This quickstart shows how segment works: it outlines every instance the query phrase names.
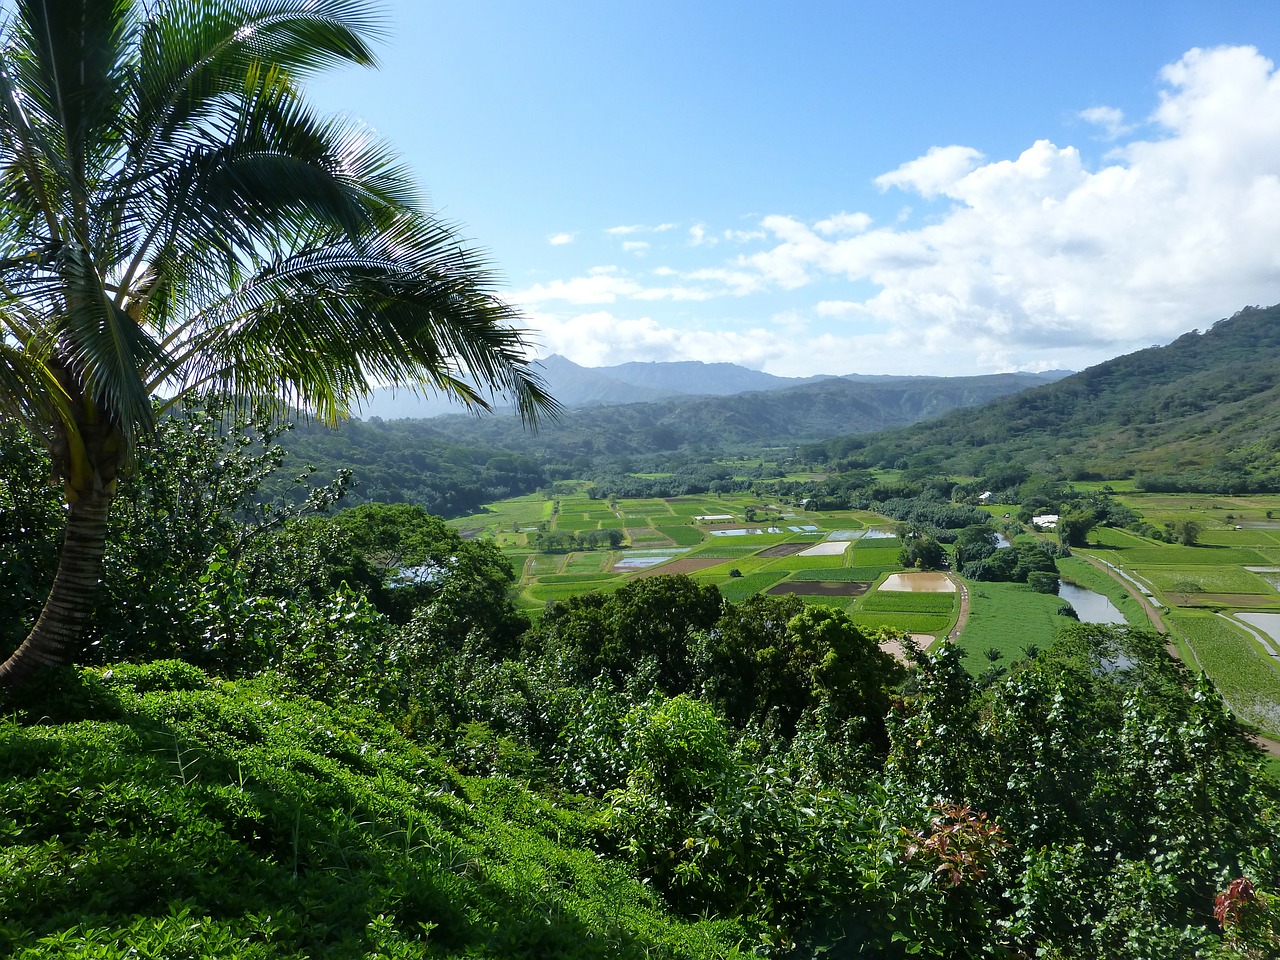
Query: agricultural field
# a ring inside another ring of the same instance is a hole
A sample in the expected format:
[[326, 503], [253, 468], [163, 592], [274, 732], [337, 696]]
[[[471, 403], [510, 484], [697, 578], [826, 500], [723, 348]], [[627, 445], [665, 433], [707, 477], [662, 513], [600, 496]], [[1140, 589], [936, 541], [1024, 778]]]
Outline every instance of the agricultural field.
[[[890, 531], [891, 522], [873, 514], [852, 511], [810, 512], [746, 496], [707, 496], [606, 501], [563, 495], [556, 497], [526, 497], [491, 505], [488, 511], [449, 522], [468, 536], [492, 536], [520, 574], [519, 601], [534, 616], [546, 604], [584, 592], [615, 589], [634, 577], [679, 572], [716, 587], [729, 599], [737, 602], [758, 593], [794, 594], [809, 602], [847, 610], [856, 622], [871, 627], [889, 626], [930, 639], [945, 634], [956, 621], [953, 595], [930, 596], [874, 591], [875, 584], [901, 568], [898, 557], [902, 544]], [[583, 538], [608, 529], [622, 529], [626, 541], [618, 548], [583, 549], [556, 553], [542, 553], [535, 542], [541, 536], [563, 534]]]
[[1197, 665], [1213, 678], [1215, 685], [1236, 715], [1273, 737], [1280, 737], [1280, 667], [1237, 622], [1224, 615], [1198, 611], [1189, 611], [1172, 616], [1173, 624], [1191, 650]]
[[[548, 603], [588, 591], [613, 590], [635, 577], [684, 572], [736, 602], [760, 593], [797, 595], [807, 602], [839, 608], [868, 629], [886, 626], [916, 635], [924, 645], [957, 629], [959, 595], [902, 593], [877, 589], [887, 576], [902, 569], [897, 559], [902, 546], [886, 518], [860, 511], [810, 512], [744, 494], [600, 501], [581, 493], [517, 498], [490, 505], [485, 512], [450, 522], [465, 535], [492, 537], [520, 573], [519, 602], [534, 617]], [[1241, 717], [1275, 736], [1280, 735], [1280, 666], [1231, 615], [1280, 613], [1280, 496], [1149, 495], [1116, 488], [1115, 495], [1155, 527], [1193, 518], [1201, 528], [1195, 545], [1170, 544], [1121, 529], [1095, 527], [1087, 547], [1059, 563], [1063, 578], [1108, 598], [1130, 624], [1150, 625], [1147, 611], [1125, 584], [1145, 595], [1185, 658], [1208, 673]], [[971, 671], [981, 674], [993, 662], [1004, 666], [1033, 647], [1046, 648], [1070, 620], [1061, 614], [1065, 601], [1016, 584], [970, 583], [968, 618], [957, 638]], [[585, 543], [594, 533], [598, 548], [542, 552], [534, 541], [553, 533]], [[605, 536], [611, 530], [622, 533], [622, 542], [613, 549]]]
[[1156, 528], [1182, 520], [1194, 520], [1200, 528], [1195, 545], [1167, 544], [1123, 530], [1097, 528], [1091, 533], [1089, 549], [1075, 551], [1110, 564], [1132, 580], [1162, 612], [1164, 624], [1191, 667], [1207, 673], [1237, 715], [1270, 736], [1280, 739], [1280, 663], [1249, 631], [1242, 618], [1280, 613], [1280, 496], [1266, 495], [1145, 494], [1125, 492], [1118, 497]]

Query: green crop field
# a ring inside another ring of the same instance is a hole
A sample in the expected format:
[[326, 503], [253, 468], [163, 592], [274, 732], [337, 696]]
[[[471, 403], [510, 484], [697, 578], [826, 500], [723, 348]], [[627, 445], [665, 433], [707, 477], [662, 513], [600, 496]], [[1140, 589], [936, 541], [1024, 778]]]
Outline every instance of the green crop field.
[[524, 575], [529, 578], [555, 574], [560, 572], [567, 558], [563, 555], [534, 554], [527, 557], [524, 567]]
[[847, 568], [850, 579], [861, 582], [874, 582], [887, 573], [895, 572], [902, 569], [900, 564], [895, 563], [891, 565], [879, 565], [875, 566], [855, 565]]
[[799, 569], [794, 572], [792, 579], [798, 581], [870, 582], [874, 577], [869, 578], [863, 575], [864, 571], [858, 568], [840, 567], [824, 567], [809, 569]]
[[882, 566], [900, 569], [899, 557], [902, 548], [900, 542], [895, 539], [891, 541], [880, 540], [870, 541], [877, 544], [892, 543], [892, 547], [870, 547], [855, 543], [852, 549], [850, 563], [859, 566]]
[[1255, 640], [1225, 617], [1205, 612], [1185, 612], [1170, 618], [1173, 626], [1192, 649], [1199, 666], [1209, 675], [1235, 714], [1274, 737], [1280, 737], [1280, 671], [1273, 660], [1263, 652]]
[[1262, 577], [1239, 566], [1171, 566], [1148, 566], [1140, 568], [1142, 576], [1163, 593], [1201, 593], [1256, 595], [1266, 599], [1274, 598], [1280, 606], [1280, 596], [1272, 585]]
[[1089, 534], [1090, 543], [1112, 548], [1128, 549], [1152, 546], [1154, 542], [1129, 531], [1112, 527], [1095, 527]]
[[912, 634], [942, 635], [949, 628], [952, 622], [951, 617], [918, 613], [886, 611], [868, 611], [856, 604], [849, 608], [848, 616], [857, 626], [873, 629], [879, 627], [886, 627]]
[[617, 579], [619, 574], [605, 572], [587, 573], [564, 574], [556, 576], [552, 582], [558, 584], [595, 584]]
[[[722, 581], [717, 578], [715, 581], [722, 595], [732, 602], [741, 602], [754, 595], [765, 591], [770, 587], [784, 579], [784, 575], [776, 573], [755, 573], [736, 578], [729, 578]], [[705, 578], [699, 576], [695, 578], [706, 583]]]
[[[604, 501], [569, 493], [552, 500], [538, 494], [492, 504], [484, 512], [449, 522], [455, 529], [493, 538], [521, 573], [520, 604], [534, 616], [547, 601], [566, 599], [588, 590], [614, 590], [631, 577], [611, 570], [614, 560], [668, 545], [691, 548], [683, 557], [720, 562], [690, 573], [699, 583], [714, 584], [729, 601], [739, 602], [782, 583], [874, 583], [900, 568], [901, 541], [895, 537], [854, 540], [844, 555], [760, 557], [762, 550], [787, 542], [809, 546], [836, 531], [893, 528], [890, 520], [862, 511], [804, 512], [751, 494]], [[1122, 529], [1095, 527], [1086, 553], [1107, 561], [1152, 587], [1158, 602], [1260, 610], [1280, 609], [1280, 574], [1260, 574], [1245, 567], [1280, 567], [1280, 522], [1265, 517], [1267, 509], [1280, 514], [1280, 496], [1147, 495], [1115, 485], [1118, 496], [1156, 527], [1191, 518], [1202, 525], [1197, 545], [1169, 544]], [[1205, 609], [1177, 606], [1168, 621], [1180, 642], [1196, 655], [1237, 713], [1275, 735], [1280, 734], [1280, 671], [1241, 630]], [[969, 655], [965, 665], [976, 675], [988, 670], [987, 650], [997, 650], [1005, 667], [1031, 645], [1046, 649], [1069, 620], [1058, 613], [1063, 601], [1016, 584], [970, 583], [970, 616], [958, 643]], [[941, 635], [955, 624], [957, 596], [873, 591], [859, 597], [803, 595], [804, 602], [845, 610], [862, 627], [887, 626], [914, 634]], [[1083, 555], [1058, 561], [1062, 577], [1108, 597], [1132, 624], [1147, 626], [1145, 610], [1116, 579], [1089, 563]], [[553, 555], [530, 552], [529, 537], [538, 529], [585, 535], [594, 531], [625, 529], [629, 548]], [[707, 515], [728, 516], [727, 526], [764, 529], [776, 525], [781, 532], [718, 537], [692, 518]], [[747, 508], [756, 510], [760, 520], [746, 522]], [[1010, 508], [997, 505], [991, 509], [999, 519]], [[789, 529], [811, 525], [812, 533]]]
[[568, 561], [563, 569], [563, 573], [568, 574], [595, 573], [602, 572], [612, 565], [616, 555], [609, 552], [581, 552], [570, 554]]
[[1162, 545], [1119, 550], [1118, 556], [1108, 556], [1112, 561], [1135, 567], [1162, 566], [1196, 566], [1259, 565], [1265, 563], [1265, 558], [1254, 549], [1204, 546]]
[[657, 532], [681, 546], [692, 546], [702, 543], [704, 538], [703, 533], [693, 526], [659, 526], [655, 528]]
[[865, 596], [859, 604], [860, 609], [866, 611], [890, 611], [931, 614], [943, 614], [950, 616], [955, 607], [956, 593], [919, 593], [903, 591], [887, 591], [879, 590]]
[[839, 563], [839, 558], [828, 555], [824, 556], [815, 556], [805, 557], [798, 554], [784, 557], [775, 558], [769, 561], [769, 569], [786, 569], [795, 571], [828, 569], [835, 563]]
[[704, 545], [691, 551], [689, 556], [701, 558], [728, 559], [745, 557], [753, 555], [762, 547], [758, 544], [734, 543], [723, 541], [715, 541]]

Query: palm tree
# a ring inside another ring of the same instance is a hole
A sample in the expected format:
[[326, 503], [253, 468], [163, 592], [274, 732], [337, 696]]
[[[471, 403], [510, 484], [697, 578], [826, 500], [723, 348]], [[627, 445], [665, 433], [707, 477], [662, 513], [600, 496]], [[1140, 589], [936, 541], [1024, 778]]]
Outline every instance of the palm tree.
[[48, 443], [67, 504], [65, 535], [52, 591], [28, 637], [0, 669], [0, 682], [14, 682], [38, 666], [63, 660], [81, 643], [98, 582], [115, 484], [138, 438], [152, 429], [157, 412], [192, 392], [218, 393], [250, 407], [269, 400], [335, 422], [376, 382], [444, 392], [477, 409], [501, 394], [511, 397], [527, 423], [558, 409], [526, 357], [527, 344], [515, 313], [492, 293], [493, 279], [481, 255], [460, 245], [453, 229], [425, 213], [414, 183], [387, 148], [351, 121], [316, 116], [298, 85], [317, 69], [346, 63], [369, 64], [379, 18], [365, 0], [17, 0], [0, 24], [0, 412], [22, 421]]

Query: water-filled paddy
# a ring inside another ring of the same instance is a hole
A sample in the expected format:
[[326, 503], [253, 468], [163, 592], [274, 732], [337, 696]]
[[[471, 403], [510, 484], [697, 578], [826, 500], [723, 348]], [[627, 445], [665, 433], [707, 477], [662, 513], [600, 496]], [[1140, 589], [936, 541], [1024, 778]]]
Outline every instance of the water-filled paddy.
[[861, 529], [857, 530], [838, 530], [830, 532], [827, 536], [828, 541], [846, 541], [880, 539], [890, 539], [896, 536], [892, 532], [874, 529]]
[[616, 561], [612, 568], [614, 572], [631, 572], [655, 566], [673, 559], [687, 551], [686, 548], [681, 550], [673, 550], [635, 551]]
[[827, 541], [810, 546], [798, 553], [802, 557], [819, 556], [836, 556], [844, 554], [848, 549], [850, 545], [849, 541]]
[[1268, 635], [1275, 645], [1280, 645], [1280, 614], [1274, 613], [1241, 612], [1234, 615], [1239, 619], [1247, 623], [1259, 632]]
[[879, 588], [883, 591], [946, 593], [956, 591], [956, 585], [945, 574], [929, 572], [916, 572], [912, 573], [896, 573], [889, 576]]

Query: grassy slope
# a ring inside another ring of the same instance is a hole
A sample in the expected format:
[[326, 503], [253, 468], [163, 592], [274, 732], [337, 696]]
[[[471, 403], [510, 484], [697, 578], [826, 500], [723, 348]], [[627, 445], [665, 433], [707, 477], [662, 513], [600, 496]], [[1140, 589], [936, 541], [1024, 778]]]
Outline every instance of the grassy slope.
[[182, 664], [64, 673], [65, 690], [55, 697], [29, 692], [30, 710], [8, 696], [0, 733], [0, 954], [21, 958], [154, 956], [271, 958], [471, 956], [532, 957], [732, 956], [744, 932], [733, 924], [675, 922], [628, 870], [592, 850], [597, 837], [589, 807], [552, 804], [513, 782], [466, 778], [395, 733], [380, 719], [280, 694], [265, 682], [222, 683]]

